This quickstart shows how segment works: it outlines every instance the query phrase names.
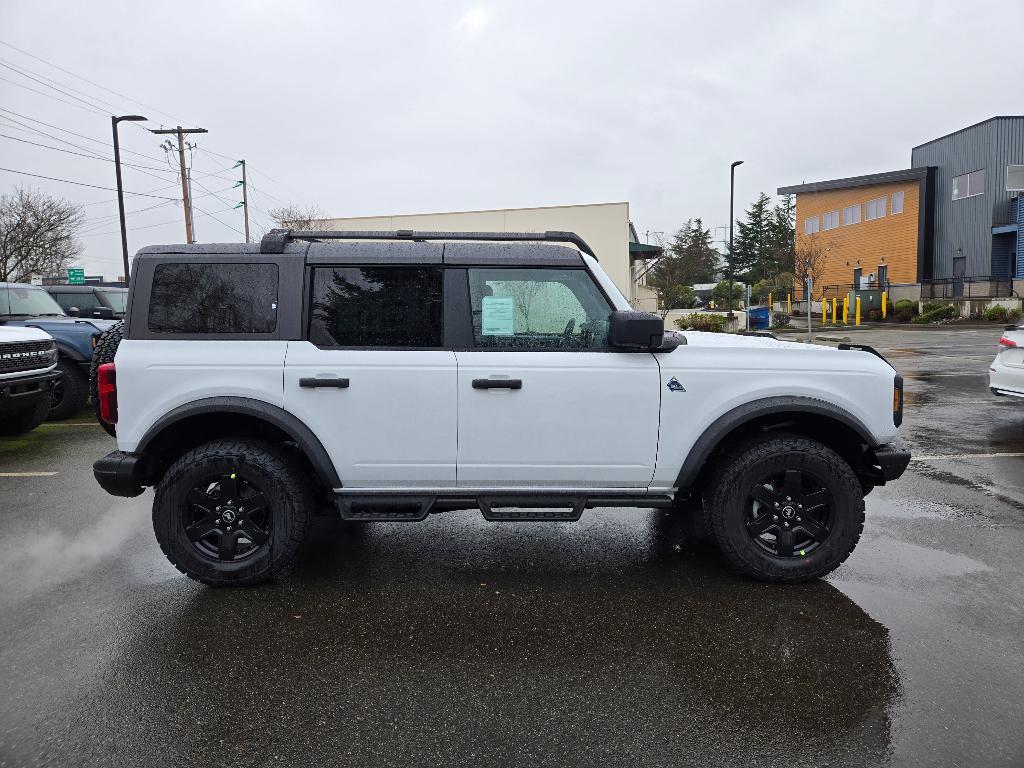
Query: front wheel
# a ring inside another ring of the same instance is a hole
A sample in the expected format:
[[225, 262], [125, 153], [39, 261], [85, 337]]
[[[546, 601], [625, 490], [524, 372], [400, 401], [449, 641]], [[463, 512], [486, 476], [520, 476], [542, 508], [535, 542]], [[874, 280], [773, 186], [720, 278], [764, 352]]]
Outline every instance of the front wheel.
[[157, 486], [153, 509], [153, 525], [159, 544], [170, 561], [187, 576], [211, 586], [241, 586], [259, 583], [282, 573], [289, 566], [305, 534], [313, 504], [307, 479], [298, 465], [283, 449], [267, 443], [254, 441], [213, 441], [187, 452], [174, 463]]
[[726, 560], [737, 570], [758, 580], [778, 582], [804, 581], [823, 576], [838, 567], [855, 548], [864, 526], [864, 504], [861, 484], [846, 461], [832, 449], [817, 441], [795, 435], [763, 435], [739, 446], [721, 462], [711, 481], [706, 511], [713, 536]]

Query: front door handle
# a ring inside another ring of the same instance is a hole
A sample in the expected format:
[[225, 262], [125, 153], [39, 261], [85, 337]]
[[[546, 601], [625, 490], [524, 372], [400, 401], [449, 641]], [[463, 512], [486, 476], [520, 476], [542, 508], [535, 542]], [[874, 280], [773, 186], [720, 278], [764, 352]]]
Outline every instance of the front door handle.
[[495, 379], [486, 378], [482, 379], [473, 379], [472, 386], [475, 389], [509, 389], [518, 390], [522, 388], [522, 383], [521, 379]]
[[349, 388], [349, 378], [332, 378], [310, 377], [304, 377], [299, 379], [299, 386], [305, 388]]

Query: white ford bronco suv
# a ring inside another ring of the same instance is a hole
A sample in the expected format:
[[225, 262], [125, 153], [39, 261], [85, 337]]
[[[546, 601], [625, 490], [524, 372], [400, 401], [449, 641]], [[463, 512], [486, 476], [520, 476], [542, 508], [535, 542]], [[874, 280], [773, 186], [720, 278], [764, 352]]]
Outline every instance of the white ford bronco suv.
[[831, 572], [852, 552], [863, 529], [865, 493], [903, 474], [911, 455], [895, 441], [903, 410], [902, 377], [871, 348], [829, 348], [755, 337], [703, 333], [665, 334], [660, 317], [634, 311], [575, 233], [329, 232], [274, 230], [258, 244], [145, 247], [135, 260], [126, 318], [114, 360], [97, 367], [100, 417], [116, 428], [117, 450], [94, 463], [95, 478], [109, 493], [131, 497], [154, 485], [153, 522], [158, 541], [171, 562], [189, 576], [212, 586], [254, 584], [287, 568], [318, 509], [354, 521], [421, 521], [433, 512], [477, 508], [492, 521], [571, 521], [595, 507], [673, 508], [695, 515], [731, 566], [767, 581], [801, 581]]

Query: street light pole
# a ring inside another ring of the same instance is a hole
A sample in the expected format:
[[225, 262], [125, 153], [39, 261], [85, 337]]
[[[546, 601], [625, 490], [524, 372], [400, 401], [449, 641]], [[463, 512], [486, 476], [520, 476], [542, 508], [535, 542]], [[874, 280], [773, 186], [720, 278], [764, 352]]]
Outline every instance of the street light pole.
[[729, 311], [728, 316], [730, 319], [734, 317], [733, 310], [734, 255], [733, 244], [734, 212], [733, 214], [734, 200], [735, 170], [737, 166], [743, 164], [743, 160], [732, 162], [730, 169], [730, 196], [729, 219], [729, 251], [728, 255], [729, 277], [728, 307]]
[[119, 214], [125, 284], [129, 285], [129, 263], [122, 181], [119, 146], [118, 125], [120, 121], [144, 121], [148, 119], [138, 115], [129, 115], [125, 116], [111, 116], [112, 126], [114, 157]]

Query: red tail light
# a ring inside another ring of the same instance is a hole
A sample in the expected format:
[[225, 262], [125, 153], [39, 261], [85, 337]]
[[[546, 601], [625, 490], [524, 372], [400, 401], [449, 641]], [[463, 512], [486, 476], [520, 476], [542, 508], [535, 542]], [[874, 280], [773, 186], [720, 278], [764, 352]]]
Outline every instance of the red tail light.
[[1018, 347], [1019, 345], [1014, 341], [1004, 336], [999, 339], [999, 344], [1006, 347]]
[[97, 372], [97, 383], [100, 418], [108, 424], [116, 424], [118, 416], [116, 385], [116, 372], [114, 363], [106, 363], [100, 365]]

